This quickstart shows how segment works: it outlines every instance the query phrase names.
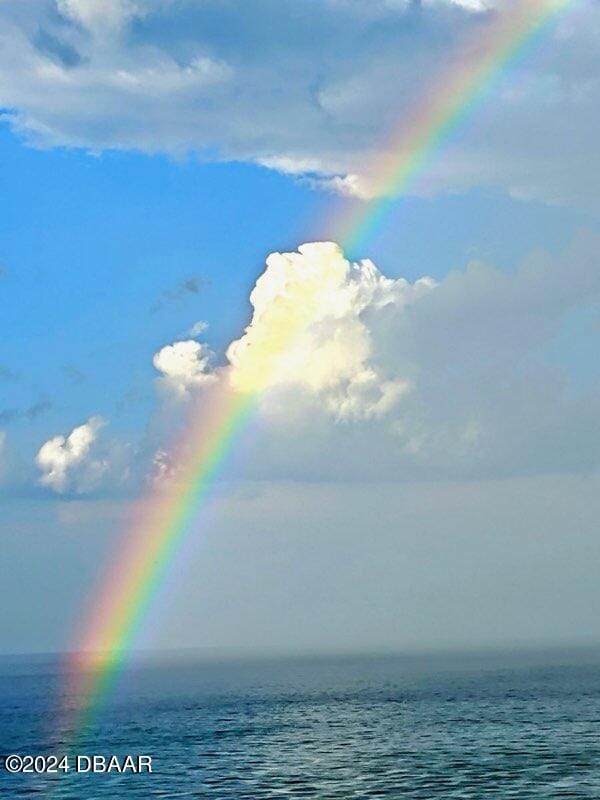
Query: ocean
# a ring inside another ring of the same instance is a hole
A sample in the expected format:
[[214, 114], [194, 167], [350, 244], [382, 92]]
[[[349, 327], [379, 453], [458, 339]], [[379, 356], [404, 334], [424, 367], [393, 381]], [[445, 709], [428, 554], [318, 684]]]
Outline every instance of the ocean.
[[[452, 800], [506, 798], [600, 798], [600, 655], [563, 652], [555, 655], [446, 655], [203, 660], [191, 657], [132, 665], [76, 746], [77, 754], [118, 755], [151, 756], [152, 773], [106, 773], [10, 774], [0, 765], [0, 797], [9, 799], [27, 797], [93, 799], [98, 798], [206, 798], [212, 800], [261, 800], [265, 798], [408, 798]], [[1, 763], [9, 755], [62, 755], [67, 747], [56, 706], [65, 683], [56, 657], [0, 658], [0, 735]]]

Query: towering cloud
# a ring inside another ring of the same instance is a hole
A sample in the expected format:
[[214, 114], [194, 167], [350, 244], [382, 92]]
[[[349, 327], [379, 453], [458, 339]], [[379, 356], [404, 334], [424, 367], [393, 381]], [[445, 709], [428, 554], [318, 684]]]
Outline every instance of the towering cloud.
[[253, 312], [251, 321], [243, 336], [228, 347], [227, 357], [231, 365], [231, 380], [235, 387], [245, 391], [286, 388], [301, 392], [315, 400], [337, 418], [344, 419], [375, 417], [389, 410], [411, 386], [406, 377], [384, 367], [379, 361], [373, 345], [370, 327], [373, 318], [385, 311], [398, 313], [430, 291], [436, 284], [431, 278], [422, 278], [412, 285], [403, 279], [392, 280], [383, 276], [371, 261], [349, 262], [338, 245], [331, 242], [317, 242], [302, 245], [294, 253], [273, 253], [268, 257], [266, 270], [258, 280], [250, 296]]

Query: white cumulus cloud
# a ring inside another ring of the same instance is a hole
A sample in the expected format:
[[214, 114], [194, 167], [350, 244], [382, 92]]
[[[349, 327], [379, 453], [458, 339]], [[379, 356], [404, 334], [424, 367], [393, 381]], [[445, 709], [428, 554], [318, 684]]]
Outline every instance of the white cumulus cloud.
[[193, 389], [207, 386], [216, 380], [216, 375], [210, 371], [210, 363], [213, 355], [210, 349], [206, 344], [191, 339], [176, 342], [165, 346], [153, 356], [153, 366], [161, 373], [160, 384], [179, 397], [184, 397]]
[[41, 484], [61, 494], [72, 487], [77, 491], [84, 491], [96, 484], [107, 469], [107, 462], [91, 457], [91, 449], [98, 436], [99, 431], [106, 423], [101, 417], [93, 416], [85, 423], [73, 429], [67, 436], [61, 435], [54, 436], [42, 445], [36, 457], [36, 463], [42, 474], [40, 480]]
[[436, 284], [431, 278], [421, 278], [412, 285], [404, 279], [387, 279], [369, 259], [354, 264], [346, 259], [341, 248], [333, 242], [315, 242], [301, 245], [296, 252], [270, 254], [265, 272], [259, 277], [250, 296], [253, 312], [251, 321], [243, 336], [230, 345], [227, 351], [233, 386], [250, 392], [271, 389], [301, 391], [340, 419], [367, 418], [386, 413], [410, 387], [410, 381], [403, 375], [384, 368], [378, 361], [372, 342], [369, 319], [386, 309], [393, 309], [398, 313], [430, 291]]

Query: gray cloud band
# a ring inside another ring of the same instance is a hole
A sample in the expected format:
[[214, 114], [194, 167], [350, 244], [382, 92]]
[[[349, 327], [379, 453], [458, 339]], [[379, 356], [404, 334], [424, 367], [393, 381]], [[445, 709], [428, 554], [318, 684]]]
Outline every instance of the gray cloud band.
[[[117, 0], [37, 0], [23, 5], [19, 0], [6, 0], [0, 8], [0, 103], [14, 128], [33, 143], [95, 149], [118, 148], [178, 154], [191, 151], [205, 158], [243, 159], [302, 176], [337, 191], [366, 197], [372, 188], [362, 169], [399, 121], [411, 114], [417, 100], [436, 77], [450, 69], [460, 49], [484, 33], [488, 4], [476, 0], [413, 2], [328, 0], [305, 4], [251, 0], [242, 4]], [[588, 0], [561, 20], [548, 41], [513, 75], [498, 83], [484, 110], [453, 145], [450, 156], [434, 162], [416, 192], [461, 191], [476, 186], [495, 186], [517, 196], [569, 204], [598, 212], [595, 176], [600, 80], [596, 46], [600, 32], [600, 6]]]

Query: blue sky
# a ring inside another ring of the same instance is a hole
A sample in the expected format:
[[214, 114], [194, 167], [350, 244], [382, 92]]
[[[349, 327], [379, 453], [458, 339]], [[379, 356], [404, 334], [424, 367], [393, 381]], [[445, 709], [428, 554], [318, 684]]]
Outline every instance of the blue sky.
[[[348, 190], [353, 175], [369, 186], [364, 167], [394, 121], [407, 114], [439, 67], [451, 69], [453, 48], [493, 19], [495, 3], [323, 0], [308, 4], [258, 2], [239, 8], [218, 0], [206, 4], [78, 0], [36, 0], [24, 6], [10, 0], [0, 10], [0, 164], [0, 492], [6, 524], [0, 600], [16, 612], [1, 633], [4, 652], [67, 648], [75, 610], [117, 541], [130, 504], [146, 486], [192, 401], [225, 366], [240, 368], [225, 352], [252, 320], [250, 337], [269, 336], [249, 298], [270, 253], [293, 251], [304, 242], [329, 238], [333, 218], [348, 206], [368, 207]], [[531, 591], [539, 641], [586, 640], [600, 633], [585, 611], [598, 599], [593, 510], [579, 511], [597, 495], [600, 303], [597, 145], [593, 136], [598, 80], [592, 33], [600, 27], [598, 8], [584, 2], [504, 81], [460, 136], [430, 162], [428, 193], [402, 197], [359, 255], [376, 263], [384, 305], [375, 293], [362, 305], [349, 301], [353, 284], [336, 286], [330, 302], [345, 310], [333, 321], [322, 299], [319, 334], [298, 355], [298, 370], [267, 394], [257, 435], [220, 498], [216, 520], [192, 565], [173, 567], [181, 588], [167, 588], [161, 613], [147, 622], [144, 643], [252, 647], [293, 647], [286, 623], [273, 612], [293, 585], [289, 621], [320, 613], [324, 621], [296, 645], [368, 648], [506, 642], [533, 635], [521, 614]], [[85, 425], [91, 439], [60, 473], [65, 445], [51, 445], [50, 463], [35, 463], [42, 445]], [[420, 611], [404, 631], [393, 620], [410, 584]], [[201, 579], [215, 596], [231, 596], [205, 629], [201, 607], [216, 604], [195, 587]], [[489, 523], [498, 536], [482, 532], [482, 519], [503, 519], [502, 505], [524, 508], [520, 519]], [[491, 591], [468, 576], [489, 558], [499, 563], [490, 573]], [[542, 532], [560, 553], [567, 536], [576, 537], [561, 563], [548, 559]], [[382, 521], [370, 555], [362, 543], [366, 519]], [[444, 568], [444, 529], [458, 548], [452, 574]], [[522, 536], [523, 570], [498, 542], [515, 547]], [[500, 606], [510, 585], [519, 599], [503, 618]], [[451, 599], [443, 633], [437, 625], [443, 596]], [[361, 298], [371, 290], [365, 269], [355, 278]], [[402, 519], [412, 485], [421, 505]], [[561, 609], [551, 599], [555, 582], [565, 581]], [[306, 263], [330, 258], [318, 251], [297, 261], [300, 275]], [[424, 530], [439, 543], [428, 553], [421, 545]], [[205, 550], [223, 572], [208, 577]], [[337, 578], [333, 567], [339, 548], [346, 549]], [[355, 520], [345, 510], [354, 485]], [[281, 544], [275, 532], [290, 525], [289, 539]], [[319, 589], [327, 563], [331, 590]], [[480, 602], [480, 618], [463, 616]], [[166, 349], [185, 340], [186, 352]], [[551, 494], [556, 513], [545, 513]], [[342, 341], [333, 357], [327, 346]]]

